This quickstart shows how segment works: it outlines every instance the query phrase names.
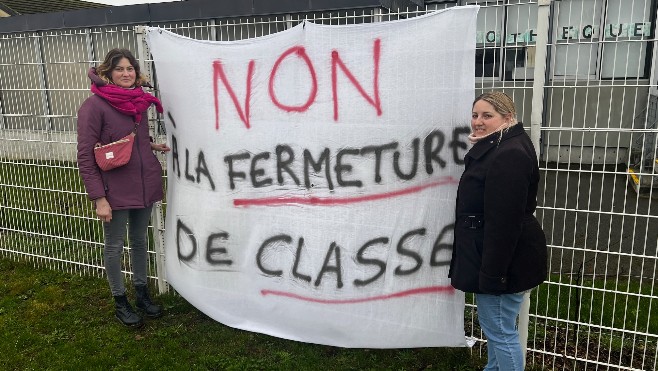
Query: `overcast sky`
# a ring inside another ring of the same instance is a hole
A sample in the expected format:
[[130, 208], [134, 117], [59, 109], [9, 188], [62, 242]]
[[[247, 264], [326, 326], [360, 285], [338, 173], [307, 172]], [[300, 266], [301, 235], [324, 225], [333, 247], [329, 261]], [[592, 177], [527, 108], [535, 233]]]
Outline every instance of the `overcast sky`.
[[110, 5], [117, 6], [137, 4], [154, 3], [166, 2], [177, 1], [181, 0], [84, 0], [90, 2]]

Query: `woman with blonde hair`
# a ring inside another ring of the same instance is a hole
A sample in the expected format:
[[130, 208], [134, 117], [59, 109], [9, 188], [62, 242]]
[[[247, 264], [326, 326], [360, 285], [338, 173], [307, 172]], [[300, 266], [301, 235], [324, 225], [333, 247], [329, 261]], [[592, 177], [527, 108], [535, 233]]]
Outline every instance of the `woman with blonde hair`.
[[516, 321], [525, 292], [541, 284], [547, 276], [547, 249], [545, 236], [541, 227], [534, 215], [539, 181], [538, 161], [532, 142], [516, 118], [516, 111], [512, 98], [501, 92], [488, 92], [477, 97], [472, 105], [471, 132], [469, 139], [473, 146], [465, 156], [465, 169], [459, 184], [456, 207], [456, 224], [452, 258], [449, 276], [454, 287], [465, 292], [475, 293], [479, 323], [487, 339], [488, 362], [484, 370], [501, 370], [508, 371], [523, 370], [523, 358]]
[[[152, 302], [147, 287], [147, 229], [153, 204], [163, 198], [161, 166], [153, 151], [169, 152], [167, 144], [154, 144], [150, 139], [146, 111], [153, 103], [160, 113], [163, 109], [158, 99], [141, 88], [147, 82], [140, 72], [139, 64], [131, 52], [125, 49], [112, 49], [106, 56], [103, 62], [96, 68], [91, 68], [88, 74], [93, 95], [86, 99], [79, 109], [77, 126], [78, 134], [78, 166], [89, 198], [93, 201], [97, 216], [103, 223], [105, 241], [103, 253], [106, 272], [111, 291], [115, 301], [115, 315], [125, 326], [138, 327], [143, 324], [141, 316], [136, 313], [128, 301], [124, 284], [121, 264], [127, 223], [132, 267], [132, 279], [136, 294], [136, 306], [150, 317], [159, 317], [162, 312], [160, 307]], [[131, 157], [125, 165], [106, 171], [102, 170], [95, 161], [94, 146], [114, 142], [129, 135], [132, 131], [135, 135]]]

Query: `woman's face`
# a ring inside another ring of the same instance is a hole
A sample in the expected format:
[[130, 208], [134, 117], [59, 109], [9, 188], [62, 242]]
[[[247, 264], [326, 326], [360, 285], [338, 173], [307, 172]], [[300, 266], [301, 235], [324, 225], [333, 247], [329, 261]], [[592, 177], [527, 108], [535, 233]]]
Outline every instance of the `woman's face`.
[[111, 73], [111, 79], [114, 84], [123, 88], [130, 88], [134, 87], [136, 79], [136, 72], [134, 68], [128, 59], [124, 57], [119, 62], [114, 68]]
[[498, 112], [497, 112], [491, 104], [483, 100], [479, 100], [473, 105], [471, 125], [473, 133], [477, 137], [485, 136], [497, 130], [500, 126], [510, 120]]

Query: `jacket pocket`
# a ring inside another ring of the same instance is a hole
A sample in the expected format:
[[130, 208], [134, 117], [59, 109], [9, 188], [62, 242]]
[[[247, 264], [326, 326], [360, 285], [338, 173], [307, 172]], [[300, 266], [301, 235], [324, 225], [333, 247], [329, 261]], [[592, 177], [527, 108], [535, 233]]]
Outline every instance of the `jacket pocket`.
[[481, 245], [479, 248], [475, 238], [469, 237], [464, 238], [461, 243], [457, 247], [458, 251], [457, 252], [452, 271], [451, 281], [454, 287], [466, 292], [478, 292], [479, 284], [478, 280], [481, 263]]

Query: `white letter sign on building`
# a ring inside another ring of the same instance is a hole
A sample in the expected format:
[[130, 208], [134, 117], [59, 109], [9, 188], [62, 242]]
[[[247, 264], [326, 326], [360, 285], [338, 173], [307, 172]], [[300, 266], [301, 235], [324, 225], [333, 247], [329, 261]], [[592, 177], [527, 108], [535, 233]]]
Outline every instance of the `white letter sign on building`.
[[474, 95], [475, 24], [478, 6], [453, 8], [406, 20], [355, 25], [327, 26], [304, 22], [286, 31], [247, 40], [223, 42], [193, 40], [156, 28], [148, 29], [147, 38], [154, 60], [159, 90], [165, 109], [166, 138], [172, 150], [168, 155], [165, 254], [167, 280], [184, 298], [207, 315], [228, 326], [294, 340], [345, 347], [385, 348], [465, 345], [463, 322], [464, 295], [452, 288], [448, 277], [454, 226], [454, 200], [466, 150], [471, 106]]

